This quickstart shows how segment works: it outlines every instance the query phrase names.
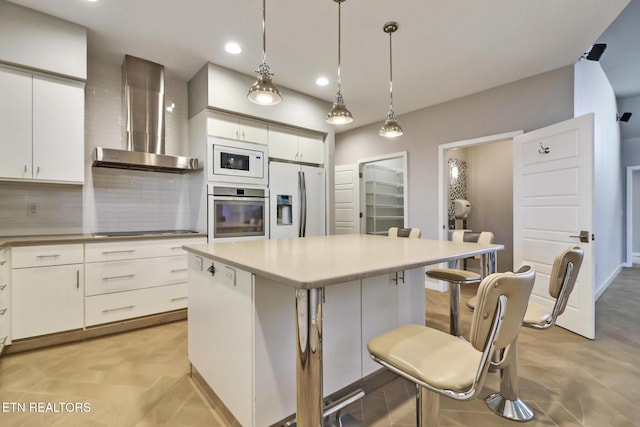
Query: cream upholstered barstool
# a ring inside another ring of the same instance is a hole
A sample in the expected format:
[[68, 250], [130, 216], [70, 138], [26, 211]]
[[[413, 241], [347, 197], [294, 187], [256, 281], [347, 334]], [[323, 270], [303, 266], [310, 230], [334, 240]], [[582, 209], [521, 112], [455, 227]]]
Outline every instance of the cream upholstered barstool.
[[[523, 326], [536, 329], [547, 329], [554, 325], [558, 316], [564, 312], [570, 295], [574, 287], [584, 256], [583, 250], [578, 247], [570, 247], [556, 255], [549, 278], [549, 293], [554, 302], [552, 309], [534, 301], [529, 301], [523, 320]], [[518, 394], [517, 352], [517, 341], [509, 347], [500, 351], [504, 356], [501, 362], [492, 364], [500, 371], [500, 392], [492, 394], [485, 400], [490, 409], [500, 416], [516, 421], [531, 421], [534, 417], [533, 410], [521, 400]], [[467, 307], [473, 311], [478, 305], [478, 297], [473, 297], [467, 301]]]
[[[450, 335], [461, 336], [459, 324], [460, 285], [477, 284], [482, 280], [482, 275], [477, 273], [460, 268], [459, 264], [462, 260], [457, 260], [454, 268], [435, 269], [427, 270], [426, 275], [431, 278], [448, 282], [449, 283], [450, 305]], [[452, 241], [460, 243], [465, 242], [475, 242], [483, 244], [492, 244], [494, 236], [492, 232], [472, 232], [460, 230], [455, 230], [452, 236]]]
[[397, 237], [416, 238], [421, 238], [421, 230], [418, 228], [405, 228], [391, 227], [388, 231], [388, 237], [397, 238]]
[[450, 334], [422, 325], [404, 325], [374, 338], [368, 342], [368, 349], [373, 360], [395, 373], [416, 384], [417, 397], [416, 404], [417, 427], [435, 427], [439, 425], [439, 400], [441, 394], [457, 400], [469, 400], [474, 398], [482, 387], [495, 349], [505, 347], [516, 340], [535, 279], [535, 271], [528, 265], [515, 272], [492, 274], [483, 279], [478, 288], [478, 308], [473, 315], [469, 340], [461, 340]]

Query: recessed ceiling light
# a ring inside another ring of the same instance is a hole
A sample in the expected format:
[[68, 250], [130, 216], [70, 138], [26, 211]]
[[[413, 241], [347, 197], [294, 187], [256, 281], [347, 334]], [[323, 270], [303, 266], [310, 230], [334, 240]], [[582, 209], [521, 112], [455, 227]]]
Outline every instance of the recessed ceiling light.
[[326, 86], [329, 84], [329, 80], [325, 77], [320, 77], [316, 80], [316, 84], [319, 86]]
[[226, 52], [230, 53], [231, 54], [237, 54], [241, 53], [242, 49], [241, 49], [240, 45], [234, 42], [230, 42], [226, 44], [225, 47]]
[[89, 2], [96, 2], [99, 0], [86, 0]]

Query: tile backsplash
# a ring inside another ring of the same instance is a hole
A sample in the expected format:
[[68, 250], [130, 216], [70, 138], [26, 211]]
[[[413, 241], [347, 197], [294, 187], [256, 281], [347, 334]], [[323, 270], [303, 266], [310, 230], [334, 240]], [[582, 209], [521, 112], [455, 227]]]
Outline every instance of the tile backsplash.
[[[122, 77], [120, 64], [104, 63], [93, 57], [88, 58], [88, 77], [85, 90], [85, 186], [8, 182], [0, 182], [0, 236], [46, 234], [63, 234], [90, 233], [96, 231], [119, 231], [190, 228], [189, 219], [189, 175], [96, 168], [91, 167], [94, 147], [125, 148], [122, 96]], [[165, 112], [165, 148], [167, 154], [188, 155], [187, 83], [165, 77], [165, 96], [167, 104], [176, 104], [172, 112]], [[37, 215], [28, 215], [28, 206], [35, 203], [37, 207]]]

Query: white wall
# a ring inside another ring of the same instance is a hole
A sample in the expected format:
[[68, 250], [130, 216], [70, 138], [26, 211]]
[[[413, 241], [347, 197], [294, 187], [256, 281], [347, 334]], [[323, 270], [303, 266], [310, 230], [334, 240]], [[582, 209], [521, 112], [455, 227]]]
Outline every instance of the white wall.
[[595, 113], [594, 126], [594, 184], [593, 215], [595, 240], [594, 245], [595, 275], [595, 295], [601, 295], [620, 269], [625, 259], [624, 224], [624, 199], [623, 172], [620, 160], [620, 129], [616, 120], [617, 106], [613, 90], [599, 62], [583, 60], [575, 63], [575, 99], [574, 108], [576, 117], [589, 113]]
[[399, 120], [405, 132], [402, 137], [390, 140], [378, 136], [378, 130], [384, 118], [380, 116], [380, 122], [336, 135], [336, 164], [355, 163], [358, 159], [407, 150], [408, 155], [409, 216], [412, 226], [422, 228], [424, 238], [438, 238], [438, 145], [448, 143], [518, 130], [531, 130], [569, 119], [573, 116], [573, 67], [569, 66], [462, 98], [399, 116]]

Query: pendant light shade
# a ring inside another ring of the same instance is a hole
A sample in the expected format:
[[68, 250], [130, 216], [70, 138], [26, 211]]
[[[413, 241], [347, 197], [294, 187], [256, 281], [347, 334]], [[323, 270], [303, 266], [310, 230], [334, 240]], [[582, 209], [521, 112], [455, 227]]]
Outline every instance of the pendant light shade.
[[247, 97], [252, 102], [261, 105], [274, 105], [279, 103], [282, 98], [280, 92], [272, 82], [272, 75], [270, 68], [266, 62], [266, 0], [263, 0], [263, 38], [262, 59], [262, 63], [256, 71], [259, 74], [257, 80], [249, 89]]
[[353, 121], [353, 117], [349, 110], [346, 107], [341, 91], [341, 3], [346, 0], [334, 0], [338, 5], [338, 81], [338, 88], [333, 105], [327, 116], [326, 121], [328, 123], [337, 125], [350, 123]]
[[403, 135], [403, 131], [398, 122], [397, 117], [393, 109], [393, 90], [392, 57], [392, 35], [398, 28], [398, 24], [395, 22], [386, 22], [383, 27], [383, 31], [389, 34], [389, 53], [390, 75], [390, 82], [389, 86], [390, 90], [390, 105], [386, 120], [382, 127], [381, 127], [378, 135], [389, 138], [394, 138]]

